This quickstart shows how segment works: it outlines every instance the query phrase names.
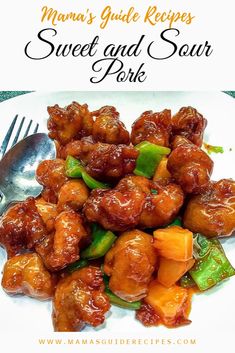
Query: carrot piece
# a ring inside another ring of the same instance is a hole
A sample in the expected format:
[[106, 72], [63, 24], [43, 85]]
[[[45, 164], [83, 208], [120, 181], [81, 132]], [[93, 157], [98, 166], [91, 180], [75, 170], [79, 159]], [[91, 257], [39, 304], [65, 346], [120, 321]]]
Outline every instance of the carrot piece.
[[150, 305], [159, 316], [162, 320], [163, 324], [169, 327], [173, 327], [181, 325], [191, 323], [187, 318], [190, 307], [190, 296], [188, 290], [179, 286], [175, 285], [169, 288], [167, 288], [162, 285], [155, 280], [150, 283], [149, 290], [147, 297], [145, 298], [145, 302]]
[[157, 278], [159, 283], [160, 283], [166, 287], [170, 287], [176, 283], [188, 270], [192, 268], [196, 260], [192, 259], [188, 259], [190, 260], [184, 262], [180, 261], [176, 261], [174, 260], [161, 257], [160, 259], [158, 273]]
[[166, 228], [157, 230], [153, 232], [154, 238], [154, 245], [158, 252], [160, 256], [170, 259], [178, 261], [187, 261], [193, 257], [193, 233], [186, 229], [184, 229], [179, 226], [171, 226]]
[[167, 164], [168, 158], [164, 156], [162, 158], [155, 171], [155, 173], [153, 177], [153, 181], [158, 181], [160, 179], [167, 179], [171, 177], [171, 175], [167, 168]]

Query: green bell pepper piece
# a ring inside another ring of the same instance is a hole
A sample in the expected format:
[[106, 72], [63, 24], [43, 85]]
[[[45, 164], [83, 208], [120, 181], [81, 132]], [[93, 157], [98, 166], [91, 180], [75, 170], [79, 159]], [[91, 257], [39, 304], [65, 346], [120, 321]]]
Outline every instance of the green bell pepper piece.
[[69, 155], [66, 159], [66, 168], [65, 166], [66, 175], [71, 178], [82, 178], [86, 185], [91, 189], [102, 188], [100, 189], [109, 188], [109, 185], [105, 183], [100, 182], [91, 177], [86, 171], [84, 167], [79, 160]]
[[103, 229], [97, 225], [94, 225], [92, 229], [92, 241], [90, 245], [84, 250], [83, 250], [81, 254], [81, 258], [90, 260], [92, 259], [96, 259], [101, 257], [104, 256], [111, 247], [117, 237], [110, 231]]
[[152, 195], [158, 195], [158, 191], [155, 189], [151, 189], [150, 192]]
[[104, 183], [101, 182], [96, 180], [88, 174], [87, 174], [85, 170], [83, 171], [82, 172], [82, 176], [83, 180], [85, 183], [90, 189], [94, 189], [98, 188], [102, 189], [106, 189], [110, 187], [108, 184]]
[[184, 288], [191, 288], [196, 286], [196, 284], [192, 278], [189, 274], [190, 273], [187, 273], [181, 277], [179, 281], [179, 285]]
[[156, 168], [164, 155], [168, 155], [171, 151], [169, 148], [153, 144], [147, 141], [144, 141], [134, 147], [139, 151], [139, 155], [136, 161], [136, 167], [134, 171], [134, 174], [141, 176], [147, 177], [148, 178], [152, 178], [154, 174]]
[[205, 256], [198, 260], [189, 273], [201, 291], [206, 290], [227, 278], [231, 276], [235, 275], [235, 270], [230, 263], [223, 252], [215, 245], [212, 242], [209, 251], [207, 244], [205, 250], [206, 248], [207, 253]]
[[194, 251], [194, 258], [198, 259], [203, 257], [207, 255], [209, 252], [211, 247], [214, 245], [223, 253], [225, 254], [224, 250], [221, 243], [220, 242], [217, 238], [211, 238], [209, 239], [199, 233], [195, 233], [193, 236], [194, 240], [194, 245], [193, 243]]
[[109, 299], [111, 304], [122, 308], [136, 310], [140, 309], [141, 305], [141, 303], [140, 301], [132, 302], [128, 302], [115, 295], [110, 289], [109, 286], [109, 280], [108, 276], [104, 275], [103, 280], [104, 278], [105, 288], [105, 292]]
[[167, 227], [174, 226], [182, 226], [182, 222], [180, 218], [177, 217], [175, 220], [168, 225], [167, 226]]
[[66, 175], [71, 178], [80, 178], [82, 177], [82, 173], [84, 170], [84, 168], [79, 160], [69, 155], [66, 159], [66, 163], [65, 167]]
[[209, 239], [199, 233], [195, 233], [193, 236], [193, 255], [195, 259], [200, 259], [204, 257], [209, 254], [209, 252], [213, 244], [212, 243]]
[[225, 252], [222, 246], [222, 245], [219, 240], [215, 238], [211, 238], [210, 241], [210, 242], [216, 246], [221, 252], [223, 252], [224, 255], [225, 253]]
[[88, 266], [88, 264], [89, 264], [87, 260], [83, 259], [80, 260], [75, 262], [66, 267], [67, 272], [71, 273], [75, 271], [84, 267]]

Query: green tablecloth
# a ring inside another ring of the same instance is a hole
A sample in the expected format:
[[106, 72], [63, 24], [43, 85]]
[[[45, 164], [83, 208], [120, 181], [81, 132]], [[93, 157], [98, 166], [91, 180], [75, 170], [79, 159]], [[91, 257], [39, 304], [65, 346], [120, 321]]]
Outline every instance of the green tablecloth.
[[0, 102], [4, 101], [11, 98], [16, 97], [16, 96], [32, 92], [30, 91], [0, 91]]
[[[32, 92], [33, 91], [0, 91], [0, 102], [2, 102], [3, 101], [17, 96], [20, 95]], [[235, 98], [235, 91], [223, 91], [226, 93], [230, 95]]]
[[235, 91], [223, 91], [226, 93], [230, 95], [234, 98], [235, 98]]

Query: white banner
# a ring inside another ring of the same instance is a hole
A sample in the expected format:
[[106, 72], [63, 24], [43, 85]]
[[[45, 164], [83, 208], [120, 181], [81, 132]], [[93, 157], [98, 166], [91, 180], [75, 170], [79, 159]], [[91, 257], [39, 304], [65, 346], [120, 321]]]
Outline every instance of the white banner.
[[8, 0], [1, 3], [1, 17], [0, 28], [1, 34], [0, 81], [0, 90], [35, 89], [106, 90], [200, 90], [217, 89], [234, 90], [235, 78], [234, 12], [235, 8], [234, 0], [226, 0], [222, 2], [211, 0], [202, 1], [194, 0], [144, 0], [140, 1], [126, 0], [95, 1], [73, 0]]

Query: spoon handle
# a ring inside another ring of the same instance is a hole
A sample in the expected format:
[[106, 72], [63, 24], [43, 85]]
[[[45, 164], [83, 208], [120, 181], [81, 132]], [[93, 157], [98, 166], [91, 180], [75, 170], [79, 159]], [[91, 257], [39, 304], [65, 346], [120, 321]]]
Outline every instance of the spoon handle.
[[6, 209], [9, 204], [9, 203], [6, 198], [4, 194], [0, 191], [0, 215], [2, 215]]

